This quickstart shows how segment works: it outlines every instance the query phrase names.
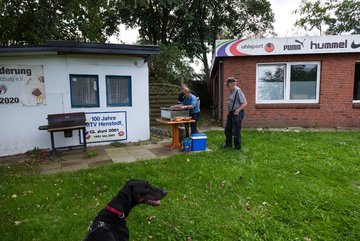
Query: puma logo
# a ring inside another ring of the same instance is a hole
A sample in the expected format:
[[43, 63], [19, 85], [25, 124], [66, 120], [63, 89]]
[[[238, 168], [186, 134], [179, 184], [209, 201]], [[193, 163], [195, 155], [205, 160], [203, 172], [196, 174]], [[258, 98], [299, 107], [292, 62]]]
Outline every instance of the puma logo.
[[296, 39], [295, 42], [301, 44], [302, 46], [303, 47], [304, 47], [304, 43], [306, 39], [305, 39], [302, 41], [300, 41]]

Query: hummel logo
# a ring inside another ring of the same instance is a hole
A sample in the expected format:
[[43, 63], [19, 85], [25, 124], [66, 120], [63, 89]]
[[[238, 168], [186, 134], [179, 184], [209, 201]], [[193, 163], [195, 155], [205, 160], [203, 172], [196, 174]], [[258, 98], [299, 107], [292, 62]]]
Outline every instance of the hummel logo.
[[354, 48], [359, 48], [360, 46], [360, 42], [359, 44], [355, 44], [355, 42], [354, 40], [351, 44], [351, 48], [356, 49]]

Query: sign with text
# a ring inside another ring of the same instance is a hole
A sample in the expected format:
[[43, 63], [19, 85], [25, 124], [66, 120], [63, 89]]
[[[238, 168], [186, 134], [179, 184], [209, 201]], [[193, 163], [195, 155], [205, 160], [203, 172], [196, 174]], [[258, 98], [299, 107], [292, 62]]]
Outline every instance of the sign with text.
[[0, 106], [7, 105], [13, 105], [34, 106], [41, 105], [45, 104], [45, 83], [43, 69], [43, 65], [0, 65]]
[[120, 111], [118, 112], [102, 112], [86, 113], [86, 139], [88, 143], [95, 142], [107, 142], [112, 141], [127, 140], [127, 120], [125, 111]]
[[227, 40], [216, 40], [216, 47], [215, 56], [218, 57], [247, 56], [253, 56], [286, 55], [302, 54], [345, 53], [356, 53], [360, 52], [360, 35], [337, 35], [333, 36], [309, 36], [299, 37], [277, 38], [249, 39]]

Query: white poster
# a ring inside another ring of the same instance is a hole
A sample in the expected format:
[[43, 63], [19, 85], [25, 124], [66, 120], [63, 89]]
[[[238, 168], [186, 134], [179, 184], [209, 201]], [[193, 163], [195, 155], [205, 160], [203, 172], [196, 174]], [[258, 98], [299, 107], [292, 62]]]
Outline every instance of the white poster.
[[7, 105], [13, 105], [34, 106], [41, 105], [45, 104], [45, 87], [43, 69], [43, 65], [16, 65], [6, 66], [0, 65], [0, 106]]
[[102, 112], [86, 113], [86, 139], [88, 143], [95, 142], [107, 142], [112, 141], [127, 140], [127, 128], [126, 111], [120, 111], [118, 112]]

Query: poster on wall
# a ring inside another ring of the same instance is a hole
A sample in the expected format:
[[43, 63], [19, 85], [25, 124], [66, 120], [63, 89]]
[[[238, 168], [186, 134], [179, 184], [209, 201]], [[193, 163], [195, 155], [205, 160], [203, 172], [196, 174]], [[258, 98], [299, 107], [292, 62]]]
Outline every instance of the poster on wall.
[[9, 66], [0, 65], [0, 106], [11, 105], [34, 106], [42, 105], [46, 104], [45, 99], [45, 83], [43, 69], [43, 65], [7, 65]]
[[126, 111], [120, 111], [118, 112], [102, 112], [86, 113], [86, 140], [88, 143], [97, 142], [104, 142], [126, 140], [127, 138], [127, 126]]

